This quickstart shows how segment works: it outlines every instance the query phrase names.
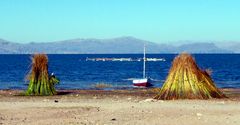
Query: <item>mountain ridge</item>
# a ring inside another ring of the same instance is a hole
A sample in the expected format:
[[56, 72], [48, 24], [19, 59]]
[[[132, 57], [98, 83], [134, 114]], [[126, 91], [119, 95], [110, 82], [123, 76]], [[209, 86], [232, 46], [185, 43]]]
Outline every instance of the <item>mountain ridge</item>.
[[[58, 41], [50, 42], [40, 42], [42, 43], [33, 42], [21, 44], [22, 43], [11, 42], [0, 38], [0, 54], [30, 54], [40, 52], [38, 53], [57, 54], [116, 54], [120, 53], [124, 54], [131, 53], [129, 54], [139, 53], [143, 53], [143, 44], [146, 44], [147, 49], [147, 53], [179, 53], [184, 51], [191, 53], [239, 53], [240, 49], [239, 49], [234, 45], [227, 47], [221, 47], [212, 42], [207, 42], [203, 43], [201, 42], [186, 43], [178, 45], [166, 44], [156, 43], [145, 40], [143, 40], [129, 36], [125, 37], [120, 37], [109, 39], [90, 39], [92, 38], [85, 39], [77, 38], [79, 39], [74, 39]], [[234, 44], [239, 44], [238, 42]]]

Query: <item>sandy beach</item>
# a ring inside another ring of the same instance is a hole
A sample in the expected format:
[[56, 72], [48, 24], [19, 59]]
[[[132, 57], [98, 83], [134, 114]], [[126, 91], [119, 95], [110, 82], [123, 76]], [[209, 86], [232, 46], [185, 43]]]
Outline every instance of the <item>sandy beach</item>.
[[135, 124], [142, 125], [156, 125], [154, 124], [163, 125], [207, 125], [205, 124], [214, 125], [240, 125], [240, 90], [236, 89], [226, 89], [222, 91], [230, 97], [226, 99], [194, 100], [173, 100], [169, 101], [163, 100], [153, 100], [152, 97], [157, 93], [152, 90], [142, 90], [116, 90], [112, 91], [92, 90], [64, 90], [58, 91], [60, 95], [52, 96], [22, 96], [18, 95], [23, 92], [19, 90], [0, 90], [0, 124], [6, 125], [11, 124], [19, 124], [30, 125], [34, 124], [39, 125], [56, 125], [54, 124], [63, 125], [69, 124], [76, 125], [74, 124], [87, 125], [131, 125]]

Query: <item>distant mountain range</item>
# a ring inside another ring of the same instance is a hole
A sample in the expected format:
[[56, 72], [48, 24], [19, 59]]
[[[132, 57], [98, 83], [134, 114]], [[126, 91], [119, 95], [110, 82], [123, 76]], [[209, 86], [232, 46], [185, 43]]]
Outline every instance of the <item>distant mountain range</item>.
[[114, 54], [139, 53], [143, 53], [143, 45], [145, 42], [147, 49], [147, 53], [177, 53], [185, 51], [191, 53], [240, 53], [240, 43], [237, 42], [226, 45], [227, 44], [216, 45], [216, 43], [212, 43], [208, 42], [204, 43], [200, 42], [185, 44], [178, 45], [168, 44], [160, 44], [143, 40], [138, 39], [133, 37], [118, 37], [120, 38], [108, 39], [77, 39], [67, 40], [55, 42], [42, 43], [38, 43], [30, 42], [32, 43], [23, 44], [12, 42], [0, 39], [0, 54], [30, 54], [39, 52], [43, 53], [52, 54]]

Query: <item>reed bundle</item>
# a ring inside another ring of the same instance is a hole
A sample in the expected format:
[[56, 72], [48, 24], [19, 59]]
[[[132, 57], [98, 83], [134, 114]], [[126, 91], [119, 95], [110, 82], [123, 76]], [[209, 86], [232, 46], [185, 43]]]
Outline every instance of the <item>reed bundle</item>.
[[209, 74], [205, 70], [201, 70], [197, 65], [194, 59], [191, 55], [186, 53], [182, 53], [174, 59], [173, 63], [166, 80], [159, 92], [159, 94], [154, 98], [157, 99], [169, 100], [178, 99], [201, 99], [218, 98], [222, 98], [226, 97], [215, 85]]
[[59, 83], [59, 81], [57, 78], [50, 76], [49, 77], [48, 68], [48, 60], [47, 55], [43, 54], [36, 54], [32, 56], [32, 65], [30, 73], [28, 74], [29, 84], [28, 88], [26, 92], [26, 95], [52, 95], [56, 94], [55, 85], [57, 83]]

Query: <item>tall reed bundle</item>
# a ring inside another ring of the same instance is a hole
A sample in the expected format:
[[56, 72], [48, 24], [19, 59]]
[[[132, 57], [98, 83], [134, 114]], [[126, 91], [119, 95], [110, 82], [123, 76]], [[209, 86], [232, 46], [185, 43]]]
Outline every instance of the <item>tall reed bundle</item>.
[[226, 97], [222, 92], [218, 90], [210, 76], [206, 71], [199, 69], [195, 61], [191, 55], [186, 53], [182, 53], [174, 59], [173, 63], [168, 75], [167, 79], [164, 84], [159, 93], [155, 98], [156, 99], [170, 100], [173, 99], [201, 99], [218, 98], [222, 98]]
[[43, 54], [34, 54], [32, 58], [32, 67], [30, 73], [28, 74], [29, 84], [28, 88], [26, 92], [26, 95], [52, 95], [56, 94], [55, 86], [53, 86], [57, 83], [59, 83], [59, 79], [58, 81], [55, 77], [49, 77], [48, 70], [48, 60], [47, 55]]

